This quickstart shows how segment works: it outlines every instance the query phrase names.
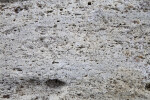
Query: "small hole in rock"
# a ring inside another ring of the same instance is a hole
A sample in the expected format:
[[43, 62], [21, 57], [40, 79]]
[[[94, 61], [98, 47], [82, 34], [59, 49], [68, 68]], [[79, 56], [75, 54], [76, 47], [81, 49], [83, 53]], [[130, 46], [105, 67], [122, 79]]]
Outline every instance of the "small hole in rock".
[[76, 95], [80, 96], [83, 94], [79, 93]]
[[60, 11], [63, 11], [63, 9], [60, 9]]
[[91, 2], [88, 2], [88, 5], [91, 5]]
[[41, 52], [44, 52], [44, 50], [41, 50]]
[[48, 11], [46, 12], [48, 13], [52, 13], [54, 11], [52, 10]]
[[52, 64], [58, 63], [60, 62], [53, 61]]
[[45, 38], [46, 37], [40, 37], [40, 41], [42, 41], [43, 42]]
[[18, 13], [24, 9], [20, 7], [18, 7], [14, 9], [15, 13]]
[[146, 90], [150, 91], [150, 83], [146, 83], [145, 88]]
[[21, 84], [20, 88], [24, 88], [23, 84], [22, 86]]
[[55, 88], [60, 87], [65, 85], [66, 83], [58, 79], [48, 79], [45, 83], [48, 87]]

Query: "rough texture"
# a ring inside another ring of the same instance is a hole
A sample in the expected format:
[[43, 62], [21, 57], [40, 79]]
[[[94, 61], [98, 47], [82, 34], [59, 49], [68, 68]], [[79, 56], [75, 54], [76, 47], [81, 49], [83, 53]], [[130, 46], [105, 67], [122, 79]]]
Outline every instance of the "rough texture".
[[62, 0], [0, 0], [0, 100], [68, 100], [150, 100], [150, 0]]

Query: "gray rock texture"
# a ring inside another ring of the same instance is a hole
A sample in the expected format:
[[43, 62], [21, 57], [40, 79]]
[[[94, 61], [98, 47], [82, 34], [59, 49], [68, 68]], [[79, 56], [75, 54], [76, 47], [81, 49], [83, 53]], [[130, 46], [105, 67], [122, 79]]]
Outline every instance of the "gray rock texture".
[[0, 100], [150, 100], [150, 0], [0, 0]]

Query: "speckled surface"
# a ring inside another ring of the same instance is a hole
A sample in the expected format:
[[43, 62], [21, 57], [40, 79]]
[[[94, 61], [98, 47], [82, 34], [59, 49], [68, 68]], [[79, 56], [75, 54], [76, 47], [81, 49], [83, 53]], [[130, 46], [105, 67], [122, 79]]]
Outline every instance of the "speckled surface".
[[62, 0], [5, 0], [0, 0], [0, 100], [76, 100], [150, 100], [150, 0]]

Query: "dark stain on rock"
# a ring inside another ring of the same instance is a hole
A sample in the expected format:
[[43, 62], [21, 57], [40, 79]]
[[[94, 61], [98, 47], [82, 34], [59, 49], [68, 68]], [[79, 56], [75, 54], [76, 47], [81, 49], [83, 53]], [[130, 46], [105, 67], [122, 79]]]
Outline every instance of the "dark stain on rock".
[[2, 33], [6, 35], [10, 34], [14, 32], [16, 32], [14, 31], [19, 29], [17, 27], [13, 27], [9, 29], [8, 29], [3, 32]]
[[30, 79], [26, 82], [28, 82], [28, 84], [33, 85], [40, 85], [42, 83], [41, 80], [37, 79]]
[[52, 64], [55, 64], [60, 62], [53, 61]]
[[81, 49], [86, 47], [82, 45], [77, 48]]
[[58, 26], [55, 24], [54, 27], [55, 28]]
[[3, 98], [8, 98], [6, 99], [10, 98], [10, 95], [3, 95]]
[[53, 88], [54, 88], [60, 87], [66, 85], [66, 83], [58, 79], [48, 79], [45, 83], [48, 87]]
[[22, 71], [22, 69], [20, 68], [13, 68], [13, 70]]
[[41, 37], [39, 38], [41, 42], [43, 42], [45, 38], [46, 37]]
[[4, 3], [3, 5], [0, 5], [0, 10], [4, 10], [3, 7], [5, 7]]

